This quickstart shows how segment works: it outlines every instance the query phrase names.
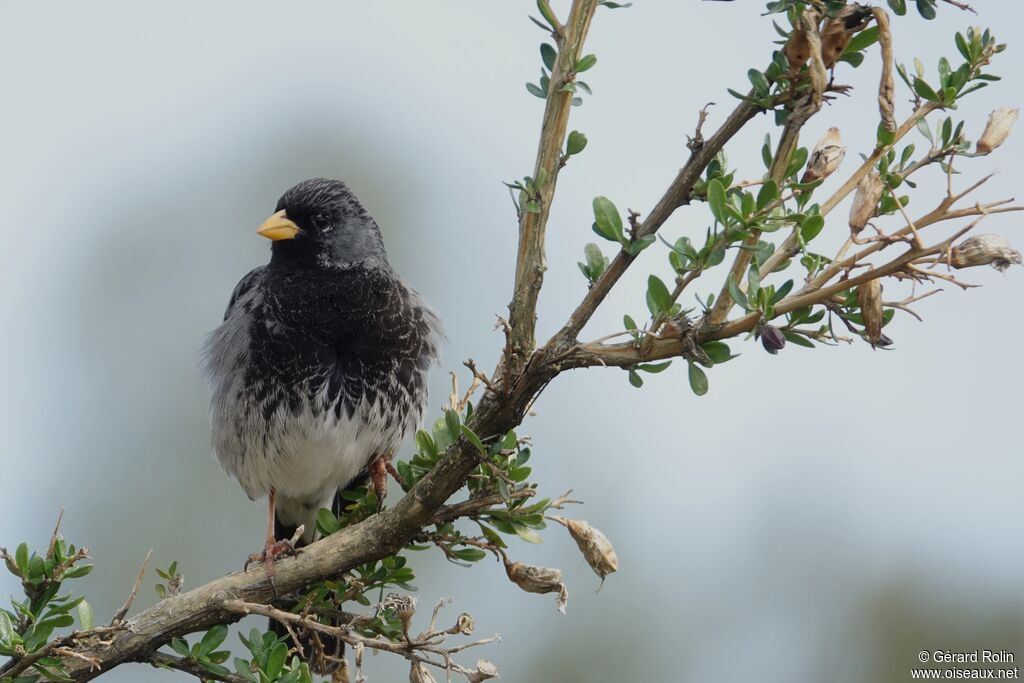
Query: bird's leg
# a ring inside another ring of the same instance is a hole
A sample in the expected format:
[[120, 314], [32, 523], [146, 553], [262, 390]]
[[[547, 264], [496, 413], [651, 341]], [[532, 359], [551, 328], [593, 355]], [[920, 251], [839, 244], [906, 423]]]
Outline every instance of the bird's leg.
[[372, 488], [375, 493], [377, 498], [378, 512], [382, 509], [385, 496], [387, 492], [387, 476], [390, 474], [403, 488], [406, 488], [405, 482], [391, 461], [393, 455], [393, 451], [377, 455], [371, 461], [368, 467]]
[[297, 550], [290, 539], [277, 540], [274, 533], [275, 521], [275, 505], [276, 491], [271, 487], [268, 496], [268, 522], [265, 547], [262, 552], [250, 555], [245, 564], [244, 570], [248, 569], [249, 565], [255, 562], [263, 562], [268, 579], [273, 583], [274, 571], [273, 563], [277, 556], [282, 555], [296, 554]]

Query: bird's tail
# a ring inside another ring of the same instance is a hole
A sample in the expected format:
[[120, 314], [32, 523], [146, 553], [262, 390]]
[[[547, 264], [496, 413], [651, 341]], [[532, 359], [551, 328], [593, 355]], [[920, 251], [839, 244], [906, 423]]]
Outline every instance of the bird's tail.
[[[344, 654], [344, 642], [337, 638], [323, 634], [318, 634], [319, 643], [314, 643], [307, 633], [298, 633], [298, 643], [290, 643], [299, 647], [313, 674], [328, 676], [338, 669]], [[297, 527], [283, 522], [275, 515], [275, 539], [290, 539], [294, 534]], [[270, 618], [269, 629], [276, 635], [290, 640], [290, 635], [286, 626], [280, 622]], [[332, 501], [332, 511], [336, 516], [341, 514], [344, 503], [339, 491]], [[297, 549], [309, 544], [300, 538], [296, 544]], [[334, 625], [327, 621], [324, 621], [325, 625]]]

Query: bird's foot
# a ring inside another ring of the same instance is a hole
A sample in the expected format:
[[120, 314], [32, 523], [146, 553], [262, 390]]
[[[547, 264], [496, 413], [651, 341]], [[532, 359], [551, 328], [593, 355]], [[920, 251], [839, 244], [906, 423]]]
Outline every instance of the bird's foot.
[[403, 478], [391, 462], [392, 453], [387, 453], [376, 456], [369, 464], [369, 472], [372, 489], [376, 495], [378, 512], [383, 508], [383, 502], [387, 492], [387, 478], [389, 474], [396, 480], [403, 489], [407, 488]]
[[274, 562], [277, 557], [281, 556], [296, 555], [298, 551], [294, 543], [291, 539], [284, 539], [277, 541], [269, 540], [262, 552], [253, 554], [249, 556], [244, 566], [244, 571], [248, 571], [249, 566], [254, 563], [263, 562], [267, 576], [272, 582], [274, 575]]

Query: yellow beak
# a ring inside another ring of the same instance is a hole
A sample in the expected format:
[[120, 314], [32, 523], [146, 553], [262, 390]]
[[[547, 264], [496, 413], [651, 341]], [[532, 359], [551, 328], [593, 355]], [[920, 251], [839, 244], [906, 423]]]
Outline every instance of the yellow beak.
[[297, 225], [286, 216], [285, 209], [275, 213], [262, 223], [256, 233], [273, 241], [293, 239], [300, 231]]

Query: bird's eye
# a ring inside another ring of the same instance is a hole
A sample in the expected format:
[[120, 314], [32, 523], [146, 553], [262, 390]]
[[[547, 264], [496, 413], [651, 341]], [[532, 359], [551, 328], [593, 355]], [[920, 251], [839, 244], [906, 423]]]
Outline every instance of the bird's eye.
[[322, 232], [329, 232], [332, 226], [328, 216], [322, 212], [314, 216], [313, 223], [316, 229]]

